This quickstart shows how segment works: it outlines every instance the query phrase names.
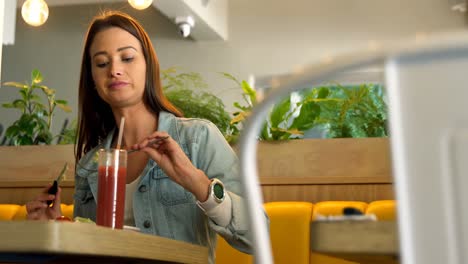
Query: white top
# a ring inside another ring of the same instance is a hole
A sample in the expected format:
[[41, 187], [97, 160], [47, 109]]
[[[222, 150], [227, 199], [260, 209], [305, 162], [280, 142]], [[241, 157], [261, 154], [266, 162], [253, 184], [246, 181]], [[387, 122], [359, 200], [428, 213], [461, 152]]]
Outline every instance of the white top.
[[133, 195], [136, 190], [138, 185], [140, 181], [141, 175], [140, 176], [130, 183], [126, 185], [125, 204], [124, 221], [124, 225], [131, 226], [136, 226], [135, 223], [133, 209]]

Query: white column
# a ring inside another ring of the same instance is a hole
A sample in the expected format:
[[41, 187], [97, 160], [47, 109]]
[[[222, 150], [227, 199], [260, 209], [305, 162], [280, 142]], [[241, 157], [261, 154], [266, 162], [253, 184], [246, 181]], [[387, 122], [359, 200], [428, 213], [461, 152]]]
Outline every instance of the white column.
[[[2, 45], [0, 47], [0, 81], [1, 79], [1, 62], [2, 54], [3, 40], [4, 24], [4, 20], [5, 19], [0, 19], [0, 43], [2, 43]], [[0, 4], [0, 18], [2, 17], [4, 18], [4, 11], [6, 3], [5, 1], [1, 1]]]
[[3, 45], [10, 45], [14, 44], [15, 35], [16, 19], [16, 10], [17, 0], [4, 0], [0, 2], [0, 18], [4, 18], [0, 20], [0, 43], [3, 43], [0, 47], [0, 81], [1, 79], [1, 67], [2, 49]]

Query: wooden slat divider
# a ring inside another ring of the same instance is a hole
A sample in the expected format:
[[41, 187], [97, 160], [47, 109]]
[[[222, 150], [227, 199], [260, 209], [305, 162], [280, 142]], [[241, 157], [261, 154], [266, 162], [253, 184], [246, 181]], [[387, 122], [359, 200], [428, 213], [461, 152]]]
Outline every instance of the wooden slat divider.
[[[351, 139], [314, 139], [294, 140], [279, 142], [259, 142], [257, 158], [260, 180], [265, 202], [281, 200], [301, 200], [313, 202], [336, 199], [345, 200], [359, 200], [368, 201], [394, 198], [388, 138], [373, 138]], [[0, 146], [0, 203], [24, 203], [36, 197], [38, 192], [56, 178], [66, 161], [69, 165], [69, 170], [66, 174], [66, 178], [62, 183], [63, 195], [63, 203], [73, 203], [72, 199], [74, 183], [74, 152], [73, 145], [54, 145], [50, 146], [28, 146], [10, 147]]]

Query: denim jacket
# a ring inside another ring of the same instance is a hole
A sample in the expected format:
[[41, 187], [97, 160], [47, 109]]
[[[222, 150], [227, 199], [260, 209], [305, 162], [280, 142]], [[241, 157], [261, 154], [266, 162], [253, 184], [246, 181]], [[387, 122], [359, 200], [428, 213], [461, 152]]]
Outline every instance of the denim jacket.
[[[160, 112], [159, 116], [158, 131], [165, 131], [177, 142], [193, 164], [210, 178], [219, 178], [224, 184], [226, 190], [232, 199], [232, 218], [230, 224], [226, 227], [219, 226], [207, 217], [204, 213], [196, 204], [196, 198], [182, 187], [170, 179], [156, 163], [150, 159], [141, 175], [141, 180], [133, 196], [133, 205], [135, 224], [143, 233], [151, 234], [205, 246], [209, 248], [209, 262], [214, 264], [214, 253], [216, 246], [216, 233], [220, 234], [226, 241], [239, 250], [251, 254], [251, 240], [247, 215], [244, 209], [244, 201], [241, 195], [241, 185], [237, 157], [216, 126], [210, 122], [202, 119], [184, 118], [178, 118], [167, 112]], [[74, 216], [89, 218], [95, 221], [96, 217], [97, 183], [97, 163], [94, 158], [96, 152], [101, 148], [109, 148], [114, 134], [110, 133], [104, 142], [83, 156], [79, 163], [75, 177]], [[265, 216], [265, 223], [269, 224], [266, 214], [260, 210], [258, 211]]]

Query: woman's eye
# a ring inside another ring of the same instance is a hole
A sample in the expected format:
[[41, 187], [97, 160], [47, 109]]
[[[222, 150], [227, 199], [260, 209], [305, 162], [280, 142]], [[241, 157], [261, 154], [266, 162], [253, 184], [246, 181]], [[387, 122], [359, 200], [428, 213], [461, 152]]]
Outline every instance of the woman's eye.
[[134, 58], [132, 57], [126, 57], [128, 58], [124, 58], [121, 60], [125, 62], [129, 62], [133, 61]]
[[104, 68], [107, 64], [108, 66], [108, 62], [99, 62], [101, 63], [96, 63], [96, 66], [100, 68]]

